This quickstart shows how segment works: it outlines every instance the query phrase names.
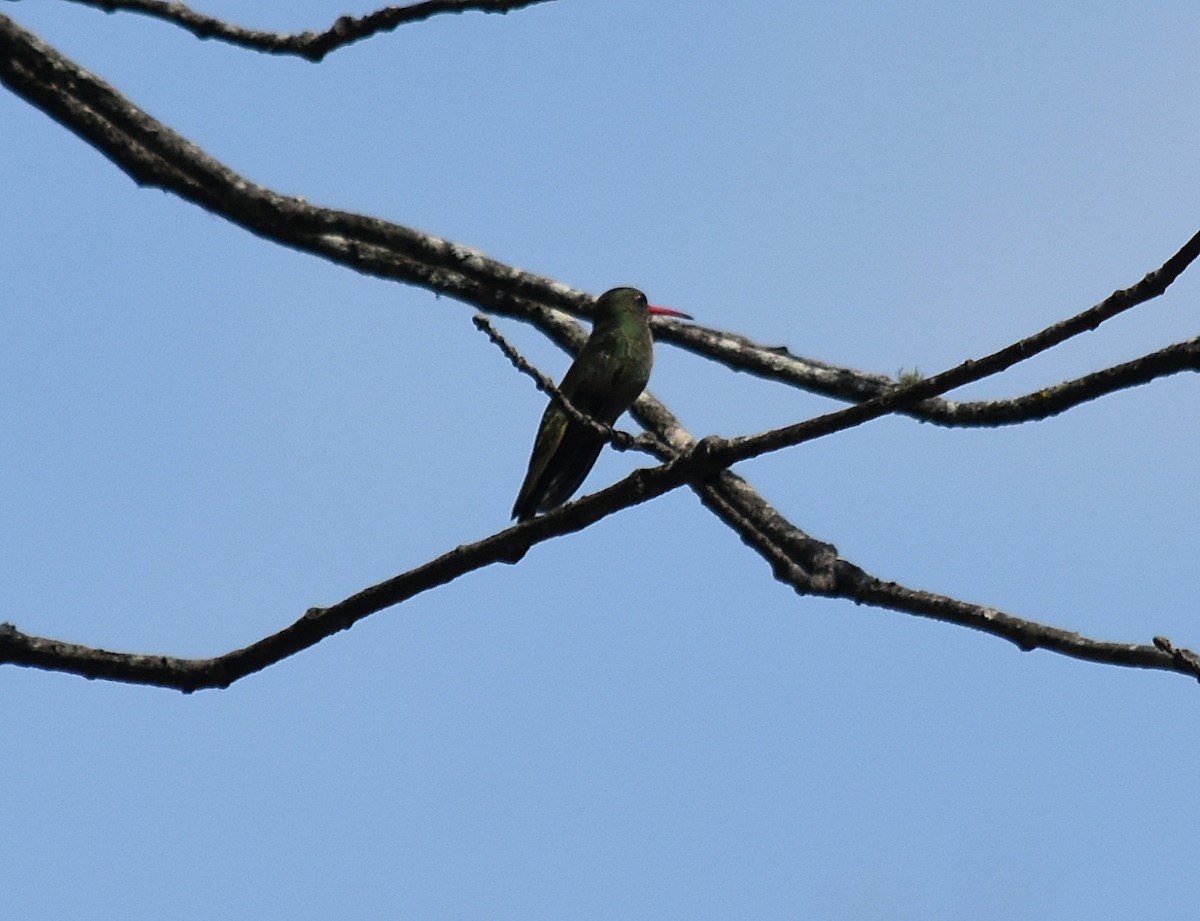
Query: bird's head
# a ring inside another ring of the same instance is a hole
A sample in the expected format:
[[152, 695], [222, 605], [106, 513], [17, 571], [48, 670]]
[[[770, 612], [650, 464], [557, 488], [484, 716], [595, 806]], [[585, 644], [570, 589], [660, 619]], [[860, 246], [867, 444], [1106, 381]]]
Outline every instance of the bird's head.
[[607, 291], [598, 298], [596, 305], [596, 321], [604, 319], [617, 319], [623, 316], [636, 316], [657, 315], [668, 316], [691, 320], [691, 315], [673, 309], [649, 304], [647, 297], [642, 291], [631, 287], [617, 287]]

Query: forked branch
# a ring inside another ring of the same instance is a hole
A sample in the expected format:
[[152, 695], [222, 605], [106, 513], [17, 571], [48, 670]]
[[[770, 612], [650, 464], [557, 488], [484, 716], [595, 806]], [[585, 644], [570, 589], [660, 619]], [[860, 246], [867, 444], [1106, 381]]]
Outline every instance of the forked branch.
[[[189, 690], [223, 686], [291, 655], [366, 617], [483, 566], [519, 560], [532, 545], [586, 527], [603, 517], [687, 484], [710, 510], [768, 562], [775, 576], [799, 593], [837, 597], [967, 626], [1010, 640], [1023, 649], [1046, 648], [1067, 655], [1110, 664], [1162, 669], [1200, 678], [1200, 658], [1160, 637], [1151, 645], [1107, 643], [972, 604], [883, 581], [840, 558], [835, 548], [800, 531], [727, 467], [737, 461], [827, 435], [889, 413], [942, 413], [944, 392], [994, 374], [1162, 293], [1200, 253], [1200, 233], [1159, 269], [1087, 311], [983, 358], [906, 386], [882, 385], [857, 405], [770, 432], [738, 438], [695, 441], [672, 414], [648, 393], [639, 400], [634, 415], [657, 436], [651, 447], [664, 464], [637, 472], [608, 488], [548, 514], [456, 550], [326, 608], [314, 608], [289, 627], [246, 648], [207, 660], [115, 653], [27, 635], [6, 624], [0, 631], [0, 661], [85, 675]], [[583, 335], [558, 310], [588, 315], [591, 301], [584, 293], [497, 262], [472, 249], [378, 219], [316, 207], [251, 183], [144, 113], [109, 86], [0, 15], [0, 81], [105, 154], [138, 183], [163, 188], [261, 236], [365, 272], [418, 285], [487, 310], [522, 318], [560, 343]], [[1065, 407], [1114, 389], [1113, 379], [1129, 385], [1197, 366], [1195, 340], [1105, 371], [1107, 381], [1068, 382], [1058, 405]], [[726, 363], [748, 352], [746, 341], [717, 330], [699, 330], [689, 348]], [[693, 332], [663, 329], [662, 336], [682, 341]], [[828, 369], [853, 382], [856, 371]], [[440, 4], [417, 4], [395, 10], [429, 9]], [[483, 4], [441, 4], [480, 9]], [[116, 1], [100, 6], [134, 6]]]

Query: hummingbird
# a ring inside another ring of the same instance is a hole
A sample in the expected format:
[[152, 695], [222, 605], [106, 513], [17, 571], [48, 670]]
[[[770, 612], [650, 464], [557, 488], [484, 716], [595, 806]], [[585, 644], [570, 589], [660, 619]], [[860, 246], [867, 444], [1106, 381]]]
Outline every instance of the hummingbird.
[[[575, 409], [610, 427], [640, 395], [649, 380], [653, 360], [653, 344], [648, 320], [651, 314], [693, 319], [687, 314], [672, 309], [649, 305], [646, 295], [633, 287], [618, 287], [601, 294], [595, 305], [593, 330], [558, 388]], [[541, 419], [525, 478], [511, 513], [520, 523], [565, 503], [580, 486], [595, 463], [605, 441], [570, 416], [558, 402], [551, 400]]]

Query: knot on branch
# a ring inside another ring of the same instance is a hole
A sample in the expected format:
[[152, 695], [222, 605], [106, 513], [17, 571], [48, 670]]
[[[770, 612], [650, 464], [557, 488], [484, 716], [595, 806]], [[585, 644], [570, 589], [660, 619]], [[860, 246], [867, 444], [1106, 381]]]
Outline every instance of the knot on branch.
[[711, 477], [726, 467], [730, 461], [727, 456], [729, 444], [728, 440], [719, 436], [706, 436], [697, 442], [688, 453], [687, 460], [694, 480], [703, 480]]

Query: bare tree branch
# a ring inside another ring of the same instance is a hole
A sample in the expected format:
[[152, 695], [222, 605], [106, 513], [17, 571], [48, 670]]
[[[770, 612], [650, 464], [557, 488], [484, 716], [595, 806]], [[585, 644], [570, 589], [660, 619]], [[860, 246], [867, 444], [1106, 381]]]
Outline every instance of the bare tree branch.
[[839, 411], [763, 433], [730, 440], [713, 449], [714, 458], [721, 467], [788, 446], [793, 446], [892, 412], [921, 400], [1001, 372], [1082, 332], [1094, 329], [1107, 320], [1162, 294], [1200, 254], [1200, 232], [1196, 232], [1183, 247], [1160, 267], [1129, 288], [1118, 290], [1097, 305], [977, 360], [967, 360], [956, 367]]
[[[1200, 235], [1199, 231], [1173, 256], [1130, 288], [1118, 290], [1095, 306], [979, 359], [969, 359], [942, 373], [902, 386], [853, 406], [759, 434], [729, 439], [708, 437], [687, 453], [701, 455], [700, 465], [713, 470], [722, 469], [740, 461], [816, 439], [904, 409], [947, 391], [995, 374], [1050, 348], [1083, 331], [1094, 329], [1106, 320], [1160, 295], [1200, 254]], [[1182, 343], [1175, 350], [1192, 361], [1188, 343]]]
[[[667, 478], [663, 466], [652, 471], [639, 471], [599, 493], [473, 543], [462, 545], [423, 565], [371, 587], [326, 608], [312, 608], [287, 628], [241, 649], [208, 660], [113, 652], [24, 634], [10, 624], [0, 625], [0, 664], [8, 663], [116, 681], [173, 688], [187, 692], [208, 688], [225, 688], [235, 681], [297, 653], [367, 617], [471, 571], [499, 562], [517, 562], [532, 545], [584, 528], [622, 508], [652, 499], [684, 481], [682, 476]], [[654, 488], [642, 489], [642, 473], [653, 474]]]
[[[377, 276], [402, 280], [504, 314], [537, 323], [546, 316], [541, 304], [589, 316], [592, 298], [563, 284], [504, 265], [476, 250], [413, 229], [374, 218], [312, 206], [303, 199], [281, 195], [245, 179], [133, 105], [118, 92], [7, 19], [0, 16], [0, 80], [102, 152], [140, 184], [171, 191], [264, 237]], [[732, 366], [752, 367], [764, 376], [778, 376], [812, 390], [845, 399], [869, 399], [897, 386], [891, 379], [796, 358], [785, 351], [768, 349], [737, 335], [698, 325], [656, 324], [657, 336]], [[958, 404], [934, 401], [905, 411], [919, 419], [950, 425], [996, 425], [1046, 417], [1108, 392], [1191, 367], [1187, 356], [1178, 351], [1170, 362], [1122, 365], [1120, 374], [1102, 373], [1009, 401]]]
[[[963, 402], [945, 399], [928, 399], [899, 414], [945, 427], [995, 427], [1045, 419], [1105, 395], [1188, 370], [1197, 370], [1195, 340], [1190, 340], [1087, 375], [1011, 398]], [[872, 398], [898, 386], [896, 378], [835, 365], [796, 355], [783, 346], [764, 346], [740, 335], [697, 325], [674, 324], [661, 330], [658, 338], [737, 371], [750, 373], [762, 379], [781, 382], [817, 394], [855, 403]]]
[[543, 304], [589, 317], [592, 298], [570, 287], [500, 263], [471, 248], [380, 219], [313, 206], [301, 198], [281, 195], [247, 180], [132, 104], [108, 85], [8, 19], [0, 15], [0, 81], [99, 150], [140, 185], [163, 189], [194, 203], [262, 237], [380, 277], [401, 280], [500, 313], [529, 320], [545, 314]]
[[296, 56], [318, 63], [332, 51], [378, 34], [391, 31], [402, 25], [427, 19], [439, 14], [478, 11], [500, 14], [553, 0], [428, 0], [404, 6], [385, 7], [361, 17], [342, 16], [323, 32], [281, 33], [245, 28], [195, 11], [182, 3], [159, 0], [70, 0], [78, 4], [110, 12], [129, 11], [172, 23], [202, 39], [214, 39], [265, 53]]
[[[930, 399], [900, 413], [917, 420], [947, 427], [997, 427], [1044, 419], [1116, 391], [1140, 385], [1187, 370], [1196, 370], [1195, 346], [1190, 342], [1176, 344], [1118, 365], [1011, 398], [963, 402], [946, 399]], [[785, 346], [772, 347], [759, 344], [742, 335], [695, 325], [674, 324], [662, 330], [657, 338], [735, 370], [850, 403], [873, 398], [897, 386], [900, 382], [892, 377], [839, 366], [792, 354]]]
[[[1200, 371], [1200, 336], [1164, 348], [1124, 363], [1017, 397], [992, 401], [962, 402], [940, 400], [918, 405], [915, 417], [949, 426], [969, 426], [976, 427], [1010, 425], [1046, 419], [1107, 395], [1185, 371]], [[919, 415], [928, 408], [929, 416]]]
[[993, 608], [976, 605], [933, 593], [911, 589], [867, 575], [850, 564], [839, 562], [839, 569], [846, 568], [845, 582], [854, 584], [852, 595], [838, 593], [838, 597], [849, 597], [858, 602], [905, 612], [974, 629], [1009, 640], [1025, 652], [1040, 648], [1081, 660], [1123, 666], [1174, 671], [1200, 680], [1200, 658], [1192, 651], [1172, 647], [1160, 636], [1151, 645], [1115, 643], [1091, 639], [1078, 633], [1016, 617]]
[[[65, 672], [95, 678], [172, 688], [187, 692], [207, 688], [221, 688], [304, 649], [366, 617], [495, 562], [517, 562], [533, 544], [583, 529], [615, 511], [650, 500], [681, 484], [693, 463], [676, 461], [657, 468], [638, 471], [602, 491], [474, 543], [460, 546], [428, 563], [369, 588], [327, 608], [312, 608], [286, 629], [237, 651], [205, 660], [113, 652], [24, 634], [10, 624], [0, 625], [0, 662]], [[1093, 640], [1076, 633], [1018, 618], [993, 609], [879, 580], [842, 559], [824, 560], [833, 577], [824, 584], [815, 584], [808, 570], [784, 550], [790, 525], [780, 519], [778, 533], [771, 535], [727, 504], [724, 518], [737, 517], [736, 532], [771, 564], [775, 577], [801, 593], [838, 597], [966, 626], [1010, 640], [1024, 651], [1041, 648], [1098, 663], [1172, 671], [1200, 679], [1200, 656], [1156, 636], [1153, 645], [1123, 644]], [[799, 545], [814, 544], [806, 535], [799, 534]]]

